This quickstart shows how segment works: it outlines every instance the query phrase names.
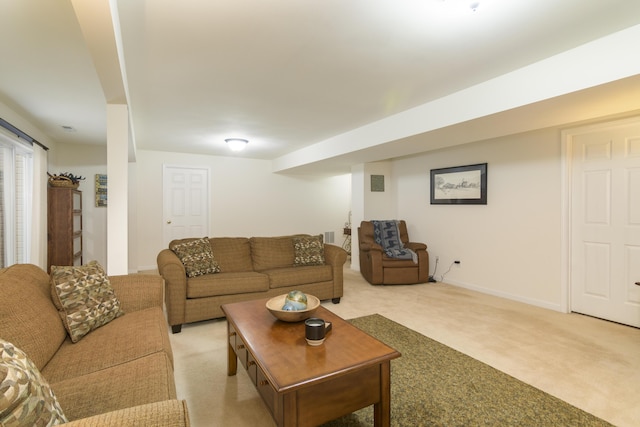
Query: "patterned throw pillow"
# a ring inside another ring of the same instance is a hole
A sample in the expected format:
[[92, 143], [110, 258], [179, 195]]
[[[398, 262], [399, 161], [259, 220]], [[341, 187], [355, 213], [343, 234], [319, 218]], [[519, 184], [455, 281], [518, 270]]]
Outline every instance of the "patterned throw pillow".
[[171, 245], [170, 249], [177, 255], [185, 267], [186, 271], [188, 277], [193, 277], [211, 273], [216, 273], [220, 272], [220, 268], [213, 254], [209, 239], [206, 237], [188, 242]]
[[8, 342], [0, 339], [0, 425], [8, 427], [29, 426], [51, 426], [68, 422], [54, 393], [33, 362], [28, 358], [24, 352]]
[[293, 237], [294, 251], [295, 255], [294, 260], [294, 266], [322, 265], [325, 263], [324, 254], [324, 248], [322, 235], [315, 236], [297, 236]]
[[71, 339], [75, 343], [90, 332], [108, 323], [114, 319], [124, 314], [107, 276], [101, 266], [96, 261], [92, 261], [85, 266], [51, 266], [52, 297]]

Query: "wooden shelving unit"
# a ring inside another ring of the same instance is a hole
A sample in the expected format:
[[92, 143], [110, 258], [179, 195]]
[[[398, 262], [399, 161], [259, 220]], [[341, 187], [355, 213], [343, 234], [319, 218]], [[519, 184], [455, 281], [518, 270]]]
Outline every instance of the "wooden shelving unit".
[[82, 192], [76, 189], [63, 187], [48, 187], [48, 262], [47, 271], [50, 271], [51, 265], [82, 265], [83, 260], [82, 211]]

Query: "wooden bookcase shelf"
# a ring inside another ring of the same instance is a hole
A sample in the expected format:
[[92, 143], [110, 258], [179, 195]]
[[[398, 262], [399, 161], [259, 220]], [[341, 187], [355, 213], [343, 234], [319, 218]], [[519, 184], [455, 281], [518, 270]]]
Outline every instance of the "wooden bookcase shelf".
[[82, 192], [76, 189], [60, 187], [48, 187], [48, 260], [47, 271], [50, 271], [51, 265], [82, 265], [83, 259], [82, 200]]

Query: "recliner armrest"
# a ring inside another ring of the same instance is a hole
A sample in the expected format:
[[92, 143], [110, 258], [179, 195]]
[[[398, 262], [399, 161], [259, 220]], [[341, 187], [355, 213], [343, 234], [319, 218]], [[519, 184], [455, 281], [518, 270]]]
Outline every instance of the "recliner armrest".
[[360, 242], [360, 250], [367, 251], [375, 251], [382, 252], [383, 250], [382, 246], [378, 244], [371, 242]]
[[414, 251], [426, 250], [427, 249], [427, 245], [423, 243], [415, 242], [407, 242], [409, 243], [405, 244], [405, 247]]

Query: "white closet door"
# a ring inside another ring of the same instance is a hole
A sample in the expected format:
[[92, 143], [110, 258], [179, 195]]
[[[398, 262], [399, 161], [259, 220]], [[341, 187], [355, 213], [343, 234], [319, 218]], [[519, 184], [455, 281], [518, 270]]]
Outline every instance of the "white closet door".
[[574, 135], [572, 143], [572, 194], [571, 210], [572, 214], [571, 265], [571, 310], [577, 312], [633, 326], [640, 327], [640, 286], [635, 284], [640, 281], [640, 120], [622, 124], [605, 126]]
[[171, 240], [192, 237], [203, 237], [208, 236], [209, 224], [209, 172], [207, 168], [197, 168], [174, 166], [164, 166], [163, 175], [164, 243], [166, 248]]

